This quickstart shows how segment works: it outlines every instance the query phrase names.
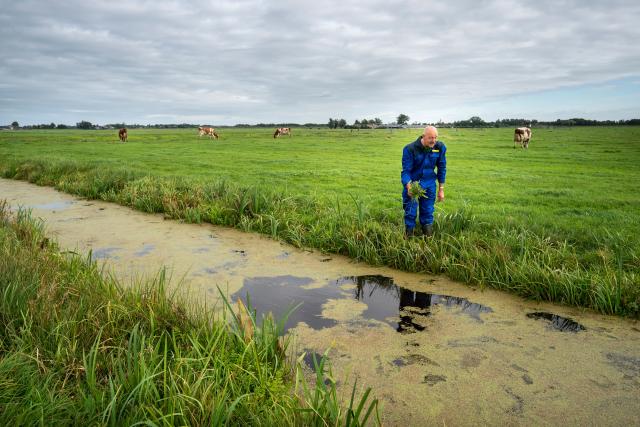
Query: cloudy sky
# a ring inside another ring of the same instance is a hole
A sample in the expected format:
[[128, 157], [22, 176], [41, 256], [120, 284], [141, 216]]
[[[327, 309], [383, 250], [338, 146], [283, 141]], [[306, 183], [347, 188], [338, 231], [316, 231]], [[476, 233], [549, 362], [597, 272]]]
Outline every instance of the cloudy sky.
[[640, 0], [564, 0], [332, 1], [292, 1], [236, 0], [225, 1], [7, 0], [0, 9], [0, 126], [16, 120], [21, 124], [93, 122], [230, 124], [268, 122], [327, 122], [329, 117], [355, 119], [379, 117], [389, 123], [401, 112], [420, 122], [466, 119], [476, 114], [487, 121], [515, 116], [546, 120], [575, 117], [602, 119], [640, 118]]

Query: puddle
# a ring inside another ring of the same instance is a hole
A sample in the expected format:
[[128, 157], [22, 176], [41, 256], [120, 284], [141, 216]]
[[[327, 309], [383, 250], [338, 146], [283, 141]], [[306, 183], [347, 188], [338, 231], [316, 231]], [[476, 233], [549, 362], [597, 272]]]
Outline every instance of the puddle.
[[[290, 316], [285, 326], [285, 331], [302, 321], [314, 329], [335, 326], [336, 320], [323, 316], [323, 307], [331, 300], [354, 299], [367, 305], [362, 314], [363, 319], [385, 322], [401, 333], [411, 333], [425, 330], [424, 319], [432, 314], [432, 307], [441, 306], [469, 316], [481, 323], [480, 314], [493, 312], [492, 308], [471, 302], [464, 298], [412, 291], [396, 285], [391, 277], [379, 275], [363, 275], [361, 276], [349, 276], [330, 281], [327, 285], [320, 287], [304, 288], [314, 282], [312, 278], [288, 276], [245, 278], [243, 286], [235, 295], [246, 303], [246, 294], [249, 293], [252, 307], [256, 310], [258, 317], [271, 311], [278, 318], [284, 315], [289, 308], [302, 303]], [[352, 319], [350, 323], [358, 323]]]
[[246, 296], [249, 292], [251, 307], [256, 310], [258, 320], [271, 311], [277, 320], [285, 315], [287, 311], [296, 305], [302, 303], [297, 309], [290, 314], [285, 325], [285, 331], [295, 326], [300, 322], [304, 322], [314, 329], [319, 329], [332, 326], [336, 324], [335, 320], [322, 317], [322, 306], [327, 300], [342, 296], [342, 291], [336, 288], [323, 287], [312, 289], [306, 289], [302, 286], [313, 284], [314, 280], [308, 277], [298, 277], [286, 275], [273, 277], [258, 277], [246, 278], [242, 288], [233, 295], [240, 298], [247, 304]]
[[489, 313], [493, 311], [490, 307], [471, 302], [465, 298], [413, 291], [396, 285], [391, 277], [376, 275], [365, 275], [363, 276], [344, 277], [335, 282], [339, 285], [350, 284], [355, 284], [354, 298], [367, 304], [367, 308], [362, 315], [366, 318], [387, 322], [399, 332], [408, 333], [425, 330], [425, 326], [420, 323], [427, 317], [433, 314], [432, 308], [436, 306], [442, 306], [448, 309], [456, 309], [458, 313], [465, 314], [482, 323], [480, 313]]
[[576, 333], [580, 331], [584, 331], [585, 327], [571, 319], [545, 312], [536, 312], [532, 313], [527, 313], [526, 316], [533, 319], [543, 319], [550, 322], [550, 328], [558, 330], [564, 332], [572, 332]]

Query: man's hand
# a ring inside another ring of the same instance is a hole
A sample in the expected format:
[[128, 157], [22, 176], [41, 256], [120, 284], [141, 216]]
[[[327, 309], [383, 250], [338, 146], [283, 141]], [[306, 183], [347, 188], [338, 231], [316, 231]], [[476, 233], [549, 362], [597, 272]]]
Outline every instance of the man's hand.
[[437, 201], [442, 202], [444, 199], [445, 198], [444, 193], [444, 188], [439, 188], [437, 195]]
[[406, 188], [409, 196], [411, 197], [413, 196], [410, 190], [411, 183], [410, 182], [406, 184]]

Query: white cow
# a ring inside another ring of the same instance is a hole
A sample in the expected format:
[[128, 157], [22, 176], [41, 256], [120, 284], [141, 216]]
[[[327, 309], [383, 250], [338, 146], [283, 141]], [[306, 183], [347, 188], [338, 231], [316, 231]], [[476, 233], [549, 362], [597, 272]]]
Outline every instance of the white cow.
[[210, 127], [200, 127], [198, 128], [199, 132], [199, 137], [202, 137], [203, 135], [207, 135], [211, 138], [214, 139], [212, 138], [218, 139], [218, 134], [216, 133], [214, 128]]
[[517, 144], [520, 144], [523, 149], [527, 149], [531, 138], [532, 134], [530, 127], [520, 127], [515, 129], [514, 134], [514, 147], [515, 149]]
[[277, 128], [275, 132], [273, 137], [276, 138], [283, 135], [289, 135], [291, 138], [291, 128], [287, 127], [283, 127], [281, 128]]

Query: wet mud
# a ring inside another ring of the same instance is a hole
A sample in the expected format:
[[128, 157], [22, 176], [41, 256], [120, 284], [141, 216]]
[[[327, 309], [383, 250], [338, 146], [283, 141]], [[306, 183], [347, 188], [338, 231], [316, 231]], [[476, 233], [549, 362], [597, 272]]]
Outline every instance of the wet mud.
[[283, 314], [289, 307], [302, 303], [290, 316], [286, 327], [307, 366], [313, 366], [313, 356], [327, 353], [344, 395], [348, 400], [351, 383], [371, 387], [383, 406], [384, 425], [469, 425], [486, 424], [529, 425], [640, 425], [640, 325], [635, 321], [599, 315], [585, 310], [526, 300], [493, 290], [477, 290], [442, 277], [413, 274], [357, 263], [343, 257], [302, 250], [253, 234], [207, 225], [182, 224], [108, 203], [84, 200], [19, 181], [0, 180], [0, 199], [6, 199], [14, 209], [21, 205], [45, 220], [48, 236], [57, 240], [63, 250], [91, 256], [125, 283], [138, 283], [142, 278], [155, 276], [165, 266], [174, 288], [208, 306], [221, 306], [218, 288], [235, 299], [249, 297], [257, 312]]

